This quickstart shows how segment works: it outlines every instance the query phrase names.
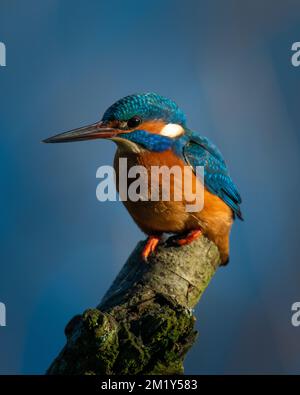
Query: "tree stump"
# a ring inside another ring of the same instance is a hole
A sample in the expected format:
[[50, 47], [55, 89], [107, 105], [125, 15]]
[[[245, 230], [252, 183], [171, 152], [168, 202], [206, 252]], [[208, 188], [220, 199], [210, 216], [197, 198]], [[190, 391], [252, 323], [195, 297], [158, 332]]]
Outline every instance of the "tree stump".
[[155, 254], [150, 257], [147, 263], [143, 262], [140, 257], [145, 242], [139, 242], [97, 308], [88, 309], [81, 315], [74, 316], [65, 329], [67, 343], [48, 369], [47, 374], [79, 375], [120, 374], [128, 375], [137, 374], [183, 374], [183, 358], [196, 339], [197, 333], [194, 328], [195, 320], [193, 310], [220, 263], [219, 251], [214, 244], [203, 236], [189, 245], [178, 247], [168, 240], [159, 245]]

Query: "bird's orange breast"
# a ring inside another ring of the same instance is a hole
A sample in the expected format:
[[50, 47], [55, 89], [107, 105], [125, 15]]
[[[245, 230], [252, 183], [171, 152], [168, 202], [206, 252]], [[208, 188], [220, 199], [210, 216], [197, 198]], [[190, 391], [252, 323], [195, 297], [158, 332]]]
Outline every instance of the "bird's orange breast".
[[[142, 166], [147, 169], [148, 179], [148, 199], [150, 198], [151, 182], [151, 169], [155, 166], [171, 168], [178, 167], [181, 171], [181, 175], [171, 173], [169, 186], [170, 190], [170, 199], [166, 201], [161, 200], [162, 188], [166, 186], [162, 184], [162, 178], [159, 179], [159, 193], [160, 199], [156, 201], [149, 200], [145, 201], [131, 201], [130, 196], [124, 204], [135, 221], [142, 230], [148, 234], [163, 233], [179, 233], [201, 228], [204, 229], [214, 227], [220, 222], [226, 224], [231, 221], [232, 215], [231, 210], [221, 199], [204, 189], [204, 206], [201, 211], [192, 213], [186, 211], [186, 206], [187, 202], [191, 203], [193, 199], [188, 196], [184, 195], [182, 188], [185, 182], [189, 182], [192, 186], [191, 190], [192, 194], [196, 192], [196, 184], [202, 183], [191, 170], [190, 174], [191, 180], [183, 179], [185, 163], [171, 150], [160, 152], [143, 151], [139, 153], [125, 152], [118, 150], [115, 157], [114, 165], [117, 177], [117, 187], [118, 191], [120, 169], [119, 168], [119, 158], [126, 158], [128, 169], [137, 165]], [[174, 196], [179, 187], [182, 198], [181, 201], [175, 201]], [[128, 187], [135, 180], [128, 178]]]

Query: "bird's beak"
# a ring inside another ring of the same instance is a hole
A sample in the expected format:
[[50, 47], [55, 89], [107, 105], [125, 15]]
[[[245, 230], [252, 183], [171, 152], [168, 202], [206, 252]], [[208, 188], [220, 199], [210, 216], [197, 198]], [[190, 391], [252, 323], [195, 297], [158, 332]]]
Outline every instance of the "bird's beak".
[[48, 143], [56, 143], [73, 142], [78, 141], [89, 140], [101, 138], [105, 138], [109, 139], [114, 137], [118, 134], [124, 132], [124, 131], [114, 128], [108, 127], [104, 122], [99, 122], [93, 124], [76, 129], [56, 135], [46, 139], [41, 142]]

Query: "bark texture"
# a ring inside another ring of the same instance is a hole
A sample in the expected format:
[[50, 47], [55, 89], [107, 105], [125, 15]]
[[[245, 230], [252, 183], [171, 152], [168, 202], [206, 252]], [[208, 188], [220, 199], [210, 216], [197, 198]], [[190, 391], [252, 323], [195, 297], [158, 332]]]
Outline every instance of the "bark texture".
[[148, 263], [141, 262], [140, 255], [145, 242], [140, 242], [132, 253], [98, 306], [87, 310], [81, 315], [76, 316], [70, 321], [65, 330], [67, 343], [48, 369], [47, 374], [177, 374], [183, 373], [183, 358], [194, 342], [197, 334], [194, 328], [195, 318], [191, 310], [197, 303], [220, 263], [220, 257], [217, 247], [203, 236], [189, 245], [181, 247], [172, 246], [170, 241], [160, 244], [155, 255], [151, 256]]

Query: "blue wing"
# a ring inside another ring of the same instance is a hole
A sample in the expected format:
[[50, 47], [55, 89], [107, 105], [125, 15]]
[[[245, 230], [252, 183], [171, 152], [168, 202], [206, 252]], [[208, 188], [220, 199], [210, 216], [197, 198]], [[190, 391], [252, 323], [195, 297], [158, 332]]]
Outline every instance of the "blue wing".
[[243, 219], [240, 207], [242, 200], [237, 188], [229, 176], [228, 170], [223, 157], [221, 153], [216, 146], [205, 137], [200, 136], [191, 131], [188, 130], [189, 140], [183, 148], [183, 154], [186, 162], [195, 169], [198, 166], [204, 166], [204, 180], [206, 188], [212, 193], [220, 197], [234, 212], [240, 219]]

